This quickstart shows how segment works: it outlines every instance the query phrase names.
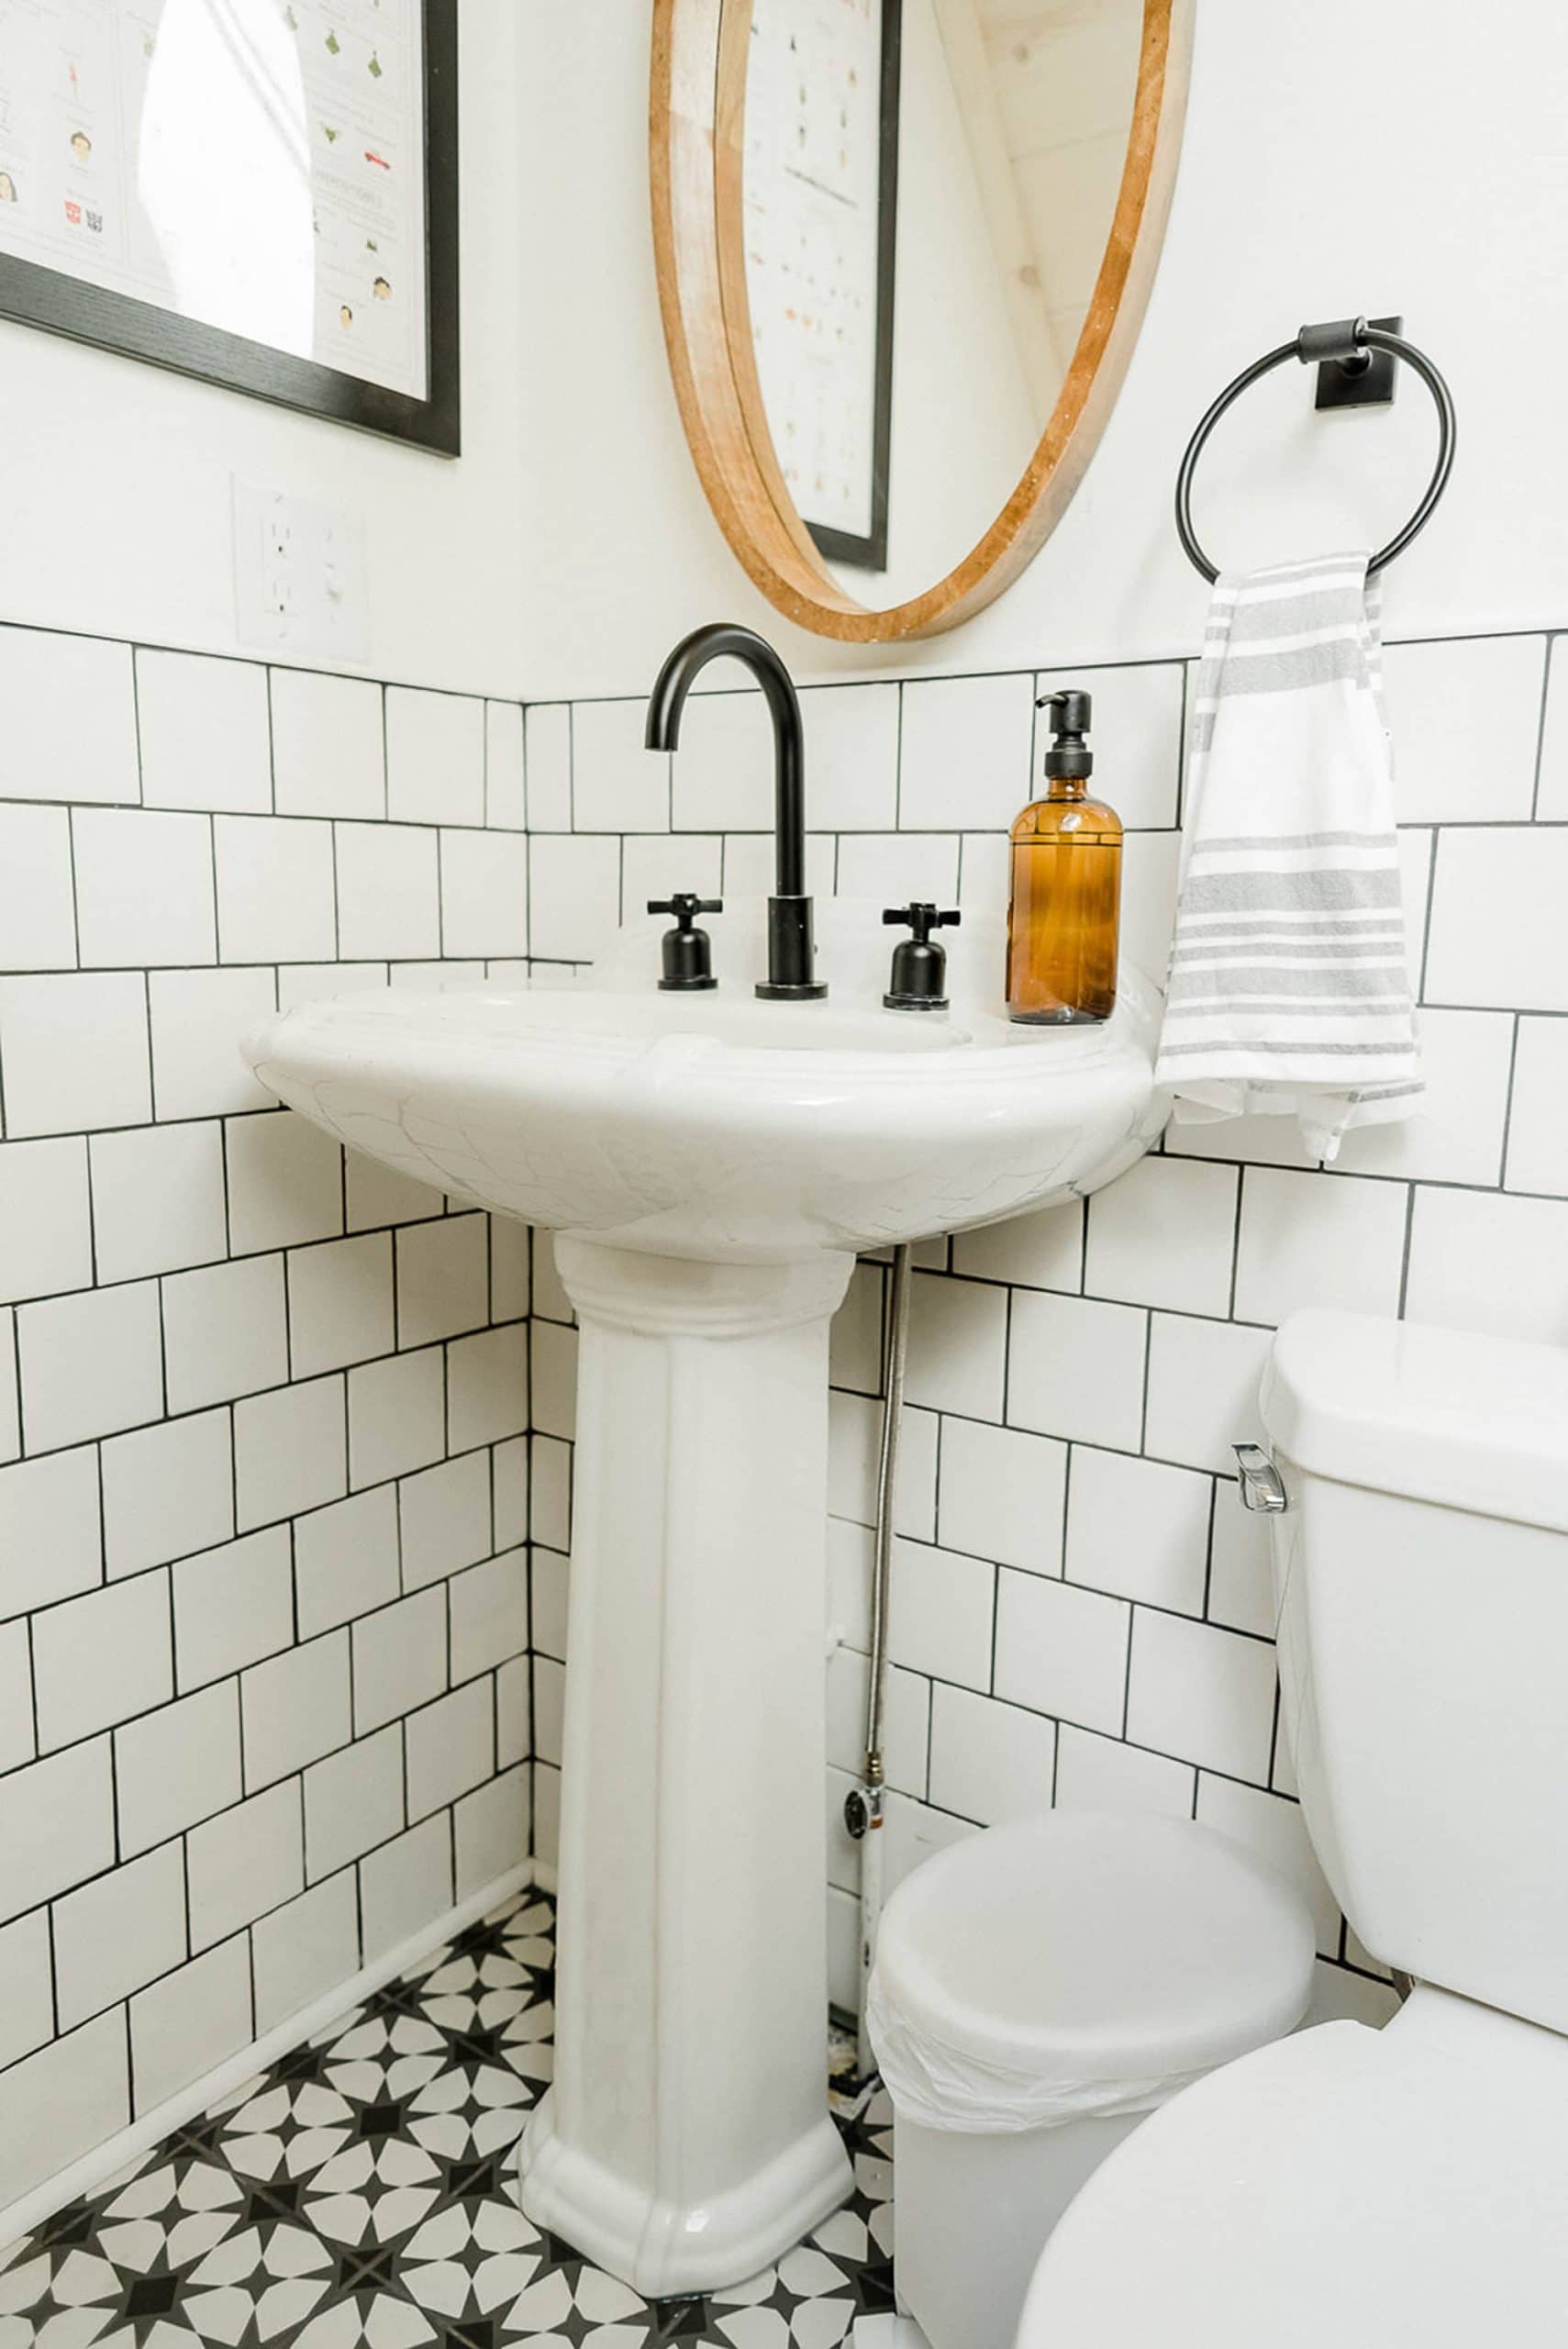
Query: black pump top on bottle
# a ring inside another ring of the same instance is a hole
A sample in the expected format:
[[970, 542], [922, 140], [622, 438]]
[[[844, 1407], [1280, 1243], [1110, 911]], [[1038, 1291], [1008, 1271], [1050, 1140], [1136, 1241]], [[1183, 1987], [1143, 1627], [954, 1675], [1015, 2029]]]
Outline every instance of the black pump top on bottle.
[[1084, 739], [1092, 722], [1092, 696], [1084, 689], [1065, 689], [1040, 697], [1036, 706], [1047, 710], [1053, 740], [1044, 758], [1044, 773], [1049, 779], [1084, 779], [1093, 773], [1094, 756]]

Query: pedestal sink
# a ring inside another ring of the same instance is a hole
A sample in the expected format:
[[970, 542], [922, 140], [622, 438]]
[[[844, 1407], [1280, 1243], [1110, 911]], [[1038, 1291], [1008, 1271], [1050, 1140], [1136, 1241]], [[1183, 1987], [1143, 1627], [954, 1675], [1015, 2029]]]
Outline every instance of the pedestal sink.
[[379, 991], [296, 1008], [258, 1028], [245, 1050], [264, 1085], [342, 1141], [459, 1197], [557, 1230], [557, 1264], [582, 1325], [562, 1827], [556, 2079], [524, 2141], [521, 2193], [526, 2211], [651, 2298], [734, 2285], [780, 2255], [846, 2197], [851, 2181], [825, 2098], [824, 1615], [828, 1330], [858, 1251], [995, 1219], [1106, 1183], [1147, 1150], [1164, 1116], [1151, 1083], [1155, 992], [1127, 968], [1115, 1018], [1101, 1029], [1011, 1027], [996, 1001], [1001, 924], [978, 921], [954, 935], [947, 1013], [884, 1011], [888, 941], [876, 904], [840, 900], [819, 907], [822, 1003], [758, 1002], [763, 907], [735, 903], [714, 925], [717, 989], [705, 996], [658, 993], [658, 921], [629, 924], [606, 960], [569, 988], [423, 994]]

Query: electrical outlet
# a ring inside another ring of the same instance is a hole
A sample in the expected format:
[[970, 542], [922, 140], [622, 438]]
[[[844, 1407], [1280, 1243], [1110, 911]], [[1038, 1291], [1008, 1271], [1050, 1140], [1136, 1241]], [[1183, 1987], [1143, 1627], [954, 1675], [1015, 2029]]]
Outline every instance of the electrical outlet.
[[355, 509], [259, 488], [233, 478], [236, 625], [241, 641], [300, 656], [358, 662], [369, 658], [367, 566], [363, 517]]

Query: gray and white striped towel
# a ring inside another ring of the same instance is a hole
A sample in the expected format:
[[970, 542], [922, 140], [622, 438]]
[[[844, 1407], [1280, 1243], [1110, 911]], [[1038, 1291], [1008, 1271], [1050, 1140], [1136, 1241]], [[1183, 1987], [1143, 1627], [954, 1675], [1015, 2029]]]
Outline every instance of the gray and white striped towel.
[[1378, 591], [1363, 551], [1219, 578], [1213, 594], [1192, 711], [1178, 907], [1155, 1079], [1173, 1092], [1178, 1122], [1263, 1112], [1296, 1115], [1310, 1149], [1330, 1160], [1349, 1129], [1411, 1115], [1423, 1091], [1406, 949], [1389, 746], [1382, 710]]

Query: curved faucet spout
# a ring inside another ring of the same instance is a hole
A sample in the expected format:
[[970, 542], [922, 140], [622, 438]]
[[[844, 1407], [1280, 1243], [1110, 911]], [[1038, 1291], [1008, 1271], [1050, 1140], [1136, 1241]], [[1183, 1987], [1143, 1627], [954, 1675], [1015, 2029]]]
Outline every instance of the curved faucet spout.
[[805, 892], [804, 739], [800, 707], [795, 686], [778, 652], [758, 633], [740, 624], [716, 623], [695, 629], [674, 648], [662, 665], [650, 698], [645, 733], [647, 749], [670, 751], [678, 748], [685, 703], [695, 678], [710, 661], [725, 654], [737, 659], [753, 673], [767, 701], [773, 727], [775, 755], [775, 885], [769, 908], [769, 978], [756, 988], [760, 995], [800, 999], [825, 996], [828, 986], [815, 979], [811, 899]]

